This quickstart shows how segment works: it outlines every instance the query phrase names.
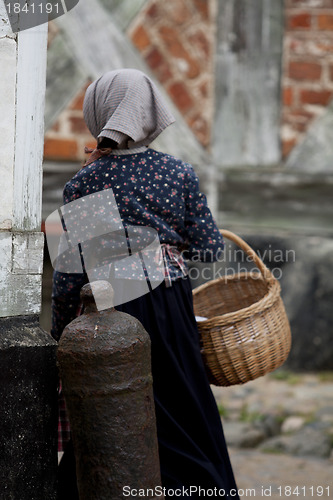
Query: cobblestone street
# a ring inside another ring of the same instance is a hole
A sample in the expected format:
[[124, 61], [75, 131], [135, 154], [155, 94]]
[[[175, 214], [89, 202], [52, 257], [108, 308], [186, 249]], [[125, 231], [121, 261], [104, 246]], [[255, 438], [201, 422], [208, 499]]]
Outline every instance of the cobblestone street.
[[222, 416], [224, 429], [241, 498], [296, 498], [308, 500], [321, 497], [326, 498], [333, 497], [333, 378], [331, 373], [313, 374], [297, 374], [281, 370], [243, 385], [224, 388], [212, 387]]
[[242, 499], [251, 498], [260, 498], [269, 497], [275, 499], [287, 498], [309, 500], [320, 497], [325, 498], [333, 498], [333, 463], [329, 460], [321, 459], [301, 458], [284, 454], [269, 454], [254, 450], [245, 450], [230, 448], [230, 454], [238, 487], [240, 491]]

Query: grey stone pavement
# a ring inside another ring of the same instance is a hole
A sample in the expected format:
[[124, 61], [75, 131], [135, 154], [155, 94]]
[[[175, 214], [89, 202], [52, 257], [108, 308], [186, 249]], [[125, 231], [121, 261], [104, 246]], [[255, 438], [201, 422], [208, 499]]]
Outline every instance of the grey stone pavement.
[[268, 454], [253, 450], [242, 450], [230, 448], [230, 455], [233, 466], [238, 488], [240, 490], [240, 498], [244, 500], [247, 498], [262, 498], [283, 499], [287, 498], [308, 500], [321, 497], [324, 498], [333, 498], [333, 464], [327, 460], [321, 459], [302, 458], [285, 455], [280, 455]]
[[243, 385], [222, 388], [212, 387], [220, 410], [225, 434], [236, 479], [242, 500], [249, 498], [286, 498], [297, 499], [333, 498], [333, 373], [309, 374], [297, 374], [281, 370]]

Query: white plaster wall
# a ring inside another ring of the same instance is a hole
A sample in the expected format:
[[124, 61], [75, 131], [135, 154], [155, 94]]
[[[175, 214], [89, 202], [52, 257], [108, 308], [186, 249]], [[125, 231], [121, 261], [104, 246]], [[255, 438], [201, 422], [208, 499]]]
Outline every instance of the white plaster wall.
[[0, 231], [0, 317], [36, 314], [40, 312], [41, 297], [42, 267], [42, 262], [44, 239], [43, 233], [14, 233], [7, 231]]
[[0, 0], [0, 38], [6, 36], [13, 36], [10, 24], [8, 19], [7, 12], [5, 6], [4, 0]]

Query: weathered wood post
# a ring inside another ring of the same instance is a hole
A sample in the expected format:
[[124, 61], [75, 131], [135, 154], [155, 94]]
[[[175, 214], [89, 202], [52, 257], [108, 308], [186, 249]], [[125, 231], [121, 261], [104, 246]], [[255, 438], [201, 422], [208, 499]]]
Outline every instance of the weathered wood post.
[[0, 439], [0, 498], [6, 500], [52, 500], [56, 498], [56, 475], [57, 459], [56, 436], [56, 345], [52, 338], [39, 327], [42, 262], [44, 239], [40, 231], [41, 217], [42, 152], [43, 140], [43, 120], [47, 35], [47, 25], [14, 34], [10, 27], [3, 0], [0, 0], [0, 51], [1, 67], [0, 90], [0, 181], [1, 189], [0, 222], [0, 417], [1, 424]]
[[[145, 497], [151, 499], [164, 498], [155, 492], [156, 487], [161, 488], [161, 483], [155, 417], [150, 357], [150, 337], [137, 319], [112, 308], [112, 296], [111, 285], [104, 280], [83, 286], [81, 293], [81, 298], [85, 308], [84, 314], [72, 321], [65, 329], [59, 342], [58, 355], [61, 380], [69, 415], [76, 459], [78, 487], [80, 500], [108, 500], [122, 498], [129, 491], [145, 491]], [[98, 311], [94, 299], [97, 293], [98, 304], [103, 304], [103, 310]]]
[[218, 0], [216, 53], [215, 120], [213, 128], [213, 155], [215, 163], [218, 167], [230, 167], [244, 165], [267, 165], [279, 163], [281, 157], [279, 133], [280, 129], [280, 84], [283, 28], [283, 0]]

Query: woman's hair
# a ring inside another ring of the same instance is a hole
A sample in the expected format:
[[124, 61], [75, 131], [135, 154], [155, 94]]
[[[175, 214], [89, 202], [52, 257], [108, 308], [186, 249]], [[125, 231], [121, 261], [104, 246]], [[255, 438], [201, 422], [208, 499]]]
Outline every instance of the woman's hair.
[[111, 139], [106, 137], [102, 137], [101, 140], [99, 140], [97, 148], [100, 149], [107, 148], [116, 149], [118, 145], [117, 142]]

